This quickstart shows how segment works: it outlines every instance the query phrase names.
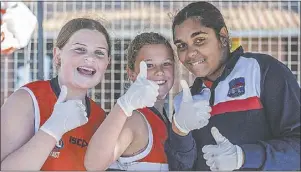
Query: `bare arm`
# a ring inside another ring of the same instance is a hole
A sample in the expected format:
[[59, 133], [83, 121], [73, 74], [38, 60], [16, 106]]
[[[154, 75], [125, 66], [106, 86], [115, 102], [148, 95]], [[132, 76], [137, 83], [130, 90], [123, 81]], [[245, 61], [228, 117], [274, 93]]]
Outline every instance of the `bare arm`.
[[41, 130], [34, 134], [34, 111], [33, 102], [29, 94], [24, 90], [19, 90], [12, 94], [1, 108], [1, 170], [40, 170], [46, 159], [53, 148], [56, 142], [54, 138]]
[[117, 103], [105, 120], [100, 126], [90, 141], [85, 158], [85, 166], [87, 170], [105, 170], [125, 152], [134, 139], [136, 134], [134, 131], [137, 125], [141, 124], [142, 117], [138, 118], [140, 114], [134, 111], [132, 116], [127, 119], [127, 117], [121, 109]]
[[[157, 99], [159, 86], [154, 82], [147, 79], [147, 65], [143, 60], [140, 64], [140, 71], [135, 81], [123, 96], [120, 97], [108, 116], [105, 120], [100, 126], [92, 137], [89, 144], [85, 157], [85, 166], [87, 170], [104, 170], [125, 151], [134, 139], [135, 135], [133, 127], [137, 126], [138, 123], [131, 125], [125, 125], [128, 116], [132, 115], [134, 110], [145, 107], [149, 107], [153, 106]], [[130, 117], [128, 121], [130, 121], [135, 118]]]

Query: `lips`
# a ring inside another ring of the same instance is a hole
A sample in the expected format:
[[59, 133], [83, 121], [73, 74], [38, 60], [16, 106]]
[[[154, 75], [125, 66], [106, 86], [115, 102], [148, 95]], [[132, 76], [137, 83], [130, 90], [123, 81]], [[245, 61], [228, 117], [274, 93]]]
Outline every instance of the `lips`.
[[159, 85], [162, 85], [166, 83], [168, 81], [166, 80], [160, 80], [156, 81], [153, 82], [155, 82]]
[[187, 64], [192, 65], [190, 66], [195, 66], [195, 65], [204, 63], [206, 60], [203, 58], [200, 59], [196, 61], [197, 60], [187, 62]]
[[96, 69], [92, 68], [94, 67], [89, 67], [81, 66], [77, 68], [77, 71], [81, 74], [85, 75], [92, 76], [96, 73]]

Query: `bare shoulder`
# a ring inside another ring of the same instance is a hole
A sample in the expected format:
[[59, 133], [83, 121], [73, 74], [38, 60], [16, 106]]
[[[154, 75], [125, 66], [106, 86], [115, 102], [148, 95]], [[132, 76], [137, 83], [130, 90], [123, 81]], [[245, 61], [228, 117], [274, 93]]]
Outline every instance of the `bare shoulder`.
[[148, 131], [147, 122], [145, 118], [141, 113], [137, 111], [133, 111], [133, 113], [131, 117], [127, 119], [126, 125], [131, 127], [135, 134], [136, 136], [136, 134], [140, 135], [144, 135], [146, 134], [147, 136]]
[[131, 117], [129, 117], [124, 126], [123, 131], [130, 130], [132, 137], [131, 143], [129, 145], [123, 153], [123, 155], [127, 156], [132, 155], [142, 150], [147, 146], [149, 137], [148, 130], [147, 122], [144, 117], [140, 112], [134, 111]]
[[[1, 119], [8, 117], [9, 118], [14, 118], [25, 117], [25, 115], [29, 115], [31, 115], [25, 112], [33, 112], [34, 108], [32, 99], [30, 95], [27, 91], [23, 89], [20, 89], [18, 90], [9, 96], [9, 97], [3, 105], [2, 104], [1, 111]], [[25, 114], [23, 115], [17, 115], [19, 114]], [[26, 116], [27, 119], [28, 116]]]
[[144, 126], [144, 122], [146, 125], [145, 117], [141, 113], [137, 111], [133, 111], [133, 112], [132, 116], [128, 118], [127, 123], [134, 125], [134, 124], [137, 125], [143, 124]]
[[2, 106], [1, 109], [1, 161], [10, 153], [14, 151], [20, 147], [24, 144], [33, 136], [34, 132], [34, 108], [32, 99], [29, 93], [25, 90], [19, 89], [10, 96]]

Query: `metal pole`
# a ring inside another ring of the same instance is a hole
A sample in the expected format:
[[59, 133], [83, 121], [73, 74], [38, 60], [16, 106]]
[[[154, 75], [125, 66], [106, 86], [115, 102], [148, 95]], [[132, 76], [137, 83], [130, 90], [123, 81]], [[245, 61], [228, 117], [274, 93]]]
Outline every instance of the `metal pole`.
[[43, 40], [43, 18], [44, 14], [43, 5], [43, 1], [37, 1], [37, 11], [38, 29], [38, 40], [37, 44], [38, 52], [37, 60], [38, 66], [37, 64], [38, 72], [37, 76], [38, 80], [44, 80], [44, 57]]

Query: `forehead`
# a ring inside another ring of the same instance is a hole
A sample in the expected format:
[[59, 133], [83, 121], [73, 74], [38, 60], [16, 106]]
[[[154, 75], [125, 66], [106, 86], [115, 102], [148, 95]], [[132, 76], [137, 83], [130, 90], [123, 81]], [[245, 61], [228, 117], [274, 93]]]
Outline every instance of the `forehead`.
[[104, 34], [96, 30], [85, 29], [81, 29], [81, 30], [76, 31], [70, 38], [68, 41], [69, 44], [80, 43], [81, 43], [92, 46], [99, 47], [99, 46], [103, 47], [107, 49], [108, 47], [107, 41]]
[[142, 61], [140, 60], [151, 61], [165, 61], [169, 59], [173, 60], [173, 56], [170, 49], [164, 44], [154, 44], [150, 45], [144, 45], [139, 51], [137, 55], [136, 61]]
[[196, 32], [203, 31], [201, 32], [205, 32], [209, 34], [214, 34], [214, 30], [211, 28], [210, 28], [203, 26], [199, 20], [193, 18], [189, 18], [180, 24], [175, 26], [175, 32], [174, 34], [175, 40], [185, 40], [192, 37], [191, 36], [191, 35]]

